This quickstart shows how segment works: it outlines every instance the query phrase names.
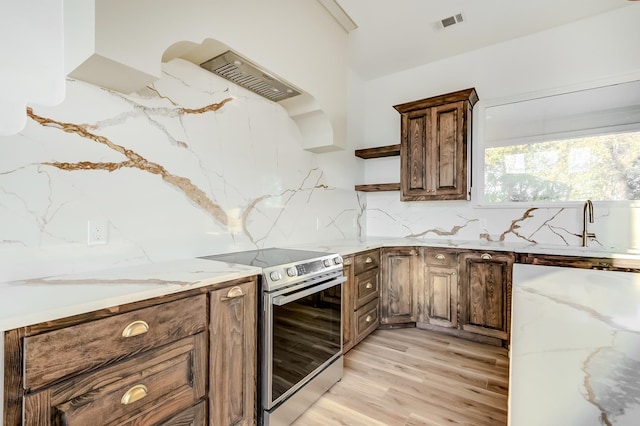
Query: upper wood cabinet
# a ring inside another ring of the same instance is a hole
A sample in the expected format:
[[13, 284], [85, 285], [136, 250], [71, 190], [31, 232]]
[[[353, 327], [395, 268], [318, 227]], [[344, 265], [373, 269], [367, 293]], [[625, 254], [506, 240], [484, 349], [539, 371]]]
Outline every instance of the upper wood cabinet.
[[401, 201], [450, 200], [470, 200], [470, 180], [469, 165], [471, 145], [471, 131], [472, 109], [478, 98], [476, 90], [472, 88], [456, 92], [393, 106], [401, 115], [401, 141], [400, 145], [401, 167]]

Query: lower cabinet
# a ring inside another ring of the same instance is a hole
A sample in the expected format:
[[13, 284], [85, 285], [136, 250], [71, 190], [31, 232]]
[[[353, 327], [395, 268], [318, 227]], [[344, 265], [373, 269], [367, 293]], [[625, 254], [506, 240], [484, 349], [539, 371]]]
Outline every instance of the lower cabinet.
[[167, 420], [161, 423], [160, 426], [194, 426], [207, 424], [207, 415], [206, 417], [207, 410], [206, 403], [202, 401], [194, 406], [189, 408]]
[[379, 249], [361, 252], [343, 258], [344, 272], [347, 280], [343, 285], [343, 353], [347, 352], [372, 332], [379, 326], [380, 256]]
[[497, 252], [474, 252], [460, 253], [460, 307], [459, 318], [461, 329], [475, 334], [500, 339], [507, 345], [510, 334], [512, 279], [512, 271], [515, 256], [511, 253]]
[[461, 337], [483, 342], [508, 346], [510, 333], [512, 272], [515, 257], [513, 253], [429, 248], [422, 248], [422, 254], [424, 273], [424, 278], [418, 302], [418, 317], [417, 326], [441, 331]]
[[343, 348], [343, 353], [348, 352], [355, 344], [356, 329], [355, 320], [355, 293], [356, 295], [353, 262], [353, 256], [345, 256], [343, 259], [343, 273], [346, 279], [342, 286], [342, 322], [343, 334], [342, 338]]
[[458, 253], [452, 250], [423, 248], [424, 279], [419, 298], [419, 316], [417, 322], [421, 324], [427, 324], [449, 328], [457, 328], [458, 322]]
[[418, 251], [412, 247], [395, 247], [393, 248], [383, 248], [381, 257], [382, 271], [381, 299], [380, 308], [380, 323], [384, 325], [415, 324], [417, 317], [417, 293], [419, 282], [419, 260]]
[[176, 342], [155, 351], [151, 351], [110, 367], [104, 368], [85, 376], [74, 377], [37, 392], [30, 393], [24, 397], [25, 423], [29, 425], [45, 425], [52, 424], [75, 425], [104, 425], [126, 421], [127, 425], [146, 425], [155, 424], [180, 411], [187, 409], [205, 395], [206, 363], [206, 334], [200, 333], [194, 336]]
[[[510, 252], [500, 252], [430, 247], [386, 247], [381, 249], [380, 264], [380, 302], [379, 321], [381, 325], [390, 327], [401, 326], [416, 326], [440, 331], [477, 341], [508, 346], [510, 333], [512, 273], [515, 256]], [[358, 273], [356, 262], [356, 290], [360, 291], [362, 287], [358, 282], [372, 282], [365, 271]], [[371, 322], [378, 322], [373, 310], [369, 315], [358, 316], [355, 322], [356, 327], [363, 327], [362, 318], [369, 318]], [[356, 331], [356, 344], [360, 339]]]
[[213, 291], [210, 295], [210, 343], [209, 400], [209, 422], [210, 426], [251, 425], [255, 424], [256, 402], [256, 355], [257, 351], [256, 336], [257, 325], [256, 320], [257, 309], [256, 286], [251, 282]]
[[256, 277], [211, 286], [210, 290], [205, 288], [143, 301], [4, 332], [5, 354], [4, 424], [36, 426], [59, 425], [116, 425], [139, 426], [162, 425], [254, 425], [256, 409]]

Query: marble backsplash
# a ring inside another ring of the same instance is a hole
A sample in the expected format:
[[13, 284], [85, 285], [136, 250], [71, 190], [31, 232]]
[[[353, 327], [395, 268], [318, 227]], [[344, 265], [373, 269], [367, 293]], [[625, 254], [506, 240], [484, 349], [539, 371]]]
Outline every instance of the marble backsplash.
[[[68, 80], [66, 100], [57, 107], [29, 109], [26, 129], [16, 136], [0, 137], [0, 282], [13, 280], [157, 262], [239, 250], [381, 236], [435, 239], [509, 242], [577, 247], [581, 245], [582, 207], [522, 209], [474, 208], [471, 202], [400, 202], [398, 192], [356, 193], [352, 187], [363, 180], [352, 150], [317, 155], [303, 149], [299, 130], [284, 108], [230, 83], [186, 61], [175, 60], [163, 65], [163, 77], [139, 93], [125, 95], [79, 81]], [[636, 252], [640, 246], [639, 209], [595, 203], [595, 222], [588, 227], [597, 236], [591, 247]], [[87, 246], [87, 221], [108, 223], [108, 244]], [[383, 165], [388, 174], [397, 174], [397, 164]]]
[[[372, 193], [366, 199], [366, 227], [368, 236], [409, 237], [423, 239], [443, 239], [532, 244], [556, 247], [579, 247], [582, 243], [582, 231], [583, 211], [582, 206], [573, 207], [505, 208], [474, 208], [470, 202], [447, 201], [443, 202], [400, 202], [398, 192]], [[636, 252], [640, 251], [640, 209], [594, 202], [594, 223], [588, 223], [588, 231], [595, 233], [596, 237], [587, 244], [594, 249]]]
[[[270, 246], [361, 237], [364, 205], [351, 186], [340, 188], [326, 182], [354, 181], [353, 170], [343, 170], [347, 176], [326, 176], [316, 154], [302, 150], [299, 130], [284, 108], [180, 59], [164, 64], [162, 78], [138, 93], [126, 95], [79, 81], [67, 80], [67, 99], [57, 107], [28, 109], [28, 126], [18, 135], [0, 138], [0, 281], [140, 264]], [[87, 226], [90, 219], [108, 224], [107, 245], [87, 245]]]

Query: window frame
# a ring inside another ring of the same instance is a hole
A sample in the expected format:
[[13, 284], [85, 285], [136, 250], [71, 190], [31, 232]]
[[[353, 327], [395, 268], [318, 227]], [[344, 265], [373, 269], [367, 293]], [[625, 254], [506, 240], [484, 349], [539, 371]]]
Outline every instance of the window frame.
[[[555, 208], [581, 208], [586, 200], [578, 201], [562, 201], [498, 202], [488, 202], [484, 199], [485, 151], [485, 145], [484, 140], [487, 109], [492, 107], [521, 102], [531, 101], [539, 98], [567, 94], [577, 91], [597, 88], [610, 85], [632, 82], [640, 79], [640, 72], [623, 79], [617, 78], [601, 80], [594, 82], [585, 83], [526, 93], [508, 97], [485, 100], [480, 99], [476, 104], [473, 111], [473, 129], [471, 167], [471, 201], [474, 208], [489, 209]], [[626, 207], [635, 208], [640, 207], [640, 200], [596, 200], [599, 205], [613, 207]], [[640, 123], [638, 124], [613, 126], [602, 128], [598, 134], [611, 133], [615, 131], [640, 131]], [[572, 131], [552, 134], [553, 138], [576, 137], [594, 133], [583, 131]], [[529, 138], [531, 143], [539, 142], [550, 139], [542, 137]]]

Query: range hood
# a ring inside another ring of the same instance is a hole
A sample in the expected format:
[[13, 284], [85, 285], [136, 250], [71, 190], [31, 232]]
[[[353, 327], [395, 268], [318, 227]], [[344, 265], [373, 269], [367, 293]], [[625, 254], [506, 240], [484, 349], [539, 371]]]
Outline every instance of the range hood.
[[233, 52], [229, 50], [199, 65], [203, 68], [244, 88], [251, 91], [272, 101], [277, 102], [300, 95], [302, 93], [289, 85], [263, 71], [255, 65]]

